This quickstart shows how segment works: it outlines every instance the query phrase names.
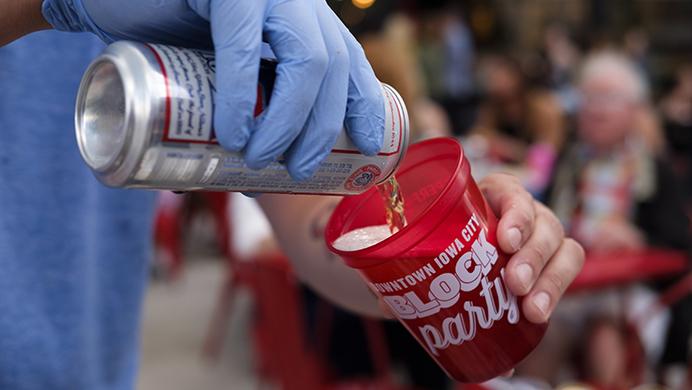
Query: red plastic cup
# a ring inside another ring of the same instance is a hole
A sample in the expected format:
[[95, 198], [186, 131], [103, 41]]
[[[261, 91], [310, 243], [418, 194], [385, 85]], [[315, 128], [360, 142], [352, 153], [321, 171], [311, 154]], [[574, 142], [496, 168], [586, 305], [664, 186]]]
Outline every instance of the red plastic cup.
[[490, 209], [470, 173], [470, 168], [460, 144], [455, 139], [439, 138], [421, 142], [411, 146], [396, 175], [404, 198], [407, 226], [387, 239], [364, 249], [349, 251], [338, 250], [332, 245], [337, 238], [355, 229], [385, 224], [384, 202], [375, 187], [360, 195], [345, 197], [333, 212], [325, 231], [325, 238], [331, 251], [341, 256], [349, 266], [358, 270], [371, 288], [390, 308], [392, 312], [450, 377], [461, 382], [482, 382], [509, 371], [534, 349], [544, 334], [546, 326], [530, 323], [521, 314], [521, 301], [510, 292], [503, 279], [505, 265], [509, 257], [500, 251], [496, 239], [497, 218]]

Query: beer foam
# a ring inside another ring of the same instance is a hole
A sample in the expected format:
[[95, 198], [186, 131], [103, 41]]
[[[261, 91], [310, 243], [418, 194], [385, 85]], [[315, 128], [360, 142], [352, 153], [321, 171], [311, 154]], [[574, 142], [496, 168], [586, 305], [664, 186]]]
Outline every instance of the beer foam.
[[388, 226], [385, 223], [384, 225], [370, 226], [353, 230], [341, 236], [333, 242], [334, 249], [335, 248], [342, 251], [355, 251], [372, 246], [384, 240], [392, 235]]

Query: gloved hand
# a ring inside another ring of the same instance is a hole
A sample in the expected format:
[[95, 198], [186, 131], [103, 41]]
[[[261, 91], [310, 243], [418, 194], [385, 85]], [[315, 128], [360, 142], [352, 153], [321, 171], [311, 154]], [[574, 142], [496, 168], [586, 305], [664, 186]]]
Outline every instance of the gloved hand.
[[[360, 45], [323, 0], [44, 0], [42, 9], [45, 19], [60, 31], [91, 31], [107, 42], [123, 39], [191, 47], [210, 48], [212, 42], [216, 52], [217, 89], [214, 125], [220, 145], [231, 151], [244, 151], [247, 165], [251, 168], [263, 168], [282, 154], [286, 155], [288, 172], [297, 180], [309, 178], [330, 151], [344, 124], [349, 137], [362, 153], [372, 156], [381, 149], [384, 129], [384, 103], [380, 87]], [[260, 58], [261, 41], [264, 36], [278, 59], [277, 76], [269, 107], [257, 122], [253, 117]]]

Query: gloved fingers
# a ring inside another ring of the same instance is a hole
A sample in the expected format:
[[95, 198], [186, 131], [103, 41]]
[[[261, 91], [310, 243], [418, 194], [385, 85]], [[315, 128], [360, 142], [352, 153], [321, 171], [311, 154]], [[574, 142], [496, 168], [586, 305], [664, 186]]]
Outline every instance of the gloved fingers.
[[343, 127], [346, 108], [349, 79], [349, 58], [347, 48], [338, 26], [331, 17], [332, 11], [323, 0], [313, 0], [315, 4], [319, 24], [324, 40], [329, 60], [327, 72], [319, 90], [315, 104], [309, 116], [305, 127], [291, 146], [287, 154], [287, 168], [292, 177], [297, 180], [304, 180], [310, 178], [318, 168], [320, 164], [330, 152]]
[[132, 40], [141, 42], [169, 44], [177, 46], [207, 48], [211, 48], [211, 39], [208, 19], [201, 16], [190, 7], [186, 0], [149, 0], [127, 1], [97, 0], [64, 0], [54, 1], [70, 5], [77, 12], [86, 31], [91, 31], [108, 43], [118, 40]]
[[[246, 146], [254, 127], [254, 109], [256, 103], [262, 33], [266, 7], [266, 0], [213, 0], [209, 2], [189, 2], [200, 3], [196, 10], [202, 17], [209, 16], [216, 55], [216, 87], [214, 121], [214, 126], [218, 142], [225, 148], [232, 151], [240, 151]], [[208, 9], [203, 6], [209, 4]]]
[[316, 15], [314, 0], [275, 1], [269, 10], [264, 28], [265, 37], [276, 55], [278, 62], [275, 82], [270, 104], [257, 122], [255, 132], [252, 134], [245, 150], [245, 159], [248, 167], [258, 169], [265, 167], [285, 152], [303, 129], [315, 100], [327, 70], [329, 60]]
[[336, 15], [332, 15], [340, 29], [349, 50], [350, 68], [350, 73], [347, 108], [345, 122], [346, 131], [352, 141], [361, 152], [367, 155], [373, 155], [379, 152], [383, 143], [385, 120], [385, 105], [380, 83], [377, 79], [366, 57], [362, 47], [339, 19]]

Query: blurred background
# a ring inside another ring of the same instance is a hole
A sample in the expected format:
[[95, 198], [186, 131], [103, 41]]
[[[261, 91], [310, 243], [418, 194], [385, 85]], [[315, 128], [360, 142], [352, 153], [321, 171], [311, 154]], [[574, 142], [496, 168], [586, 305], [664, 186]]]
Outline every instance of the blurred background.
[[692, 1], [559, 0], [496, 1], [334, 0], [329, 3], [360, 41], [379, 78], [401, 92], [410, 112], [414, 140], [440, 136], [459, 137], [477, 180], [492, 172], [509, 172], [519, 177], [531, 193], [556, 212], [568, 232], [588, 250], [584, 270], [559, 306], [541, 345], [517, 368], [512, 378], [498, 379], [477, 387], [451, 383], [399, 324], [354, 316], [327, 303], [295, 279], [254, 201], [237, 194], [160, 194], [151, 285], [145, 308], [140, 389], [297, 389], [330, 388], [359, 389], [567, 388], [628, 389], [633, 387], [692, 389], [692, 305], [690, 267], [692, 189]]

